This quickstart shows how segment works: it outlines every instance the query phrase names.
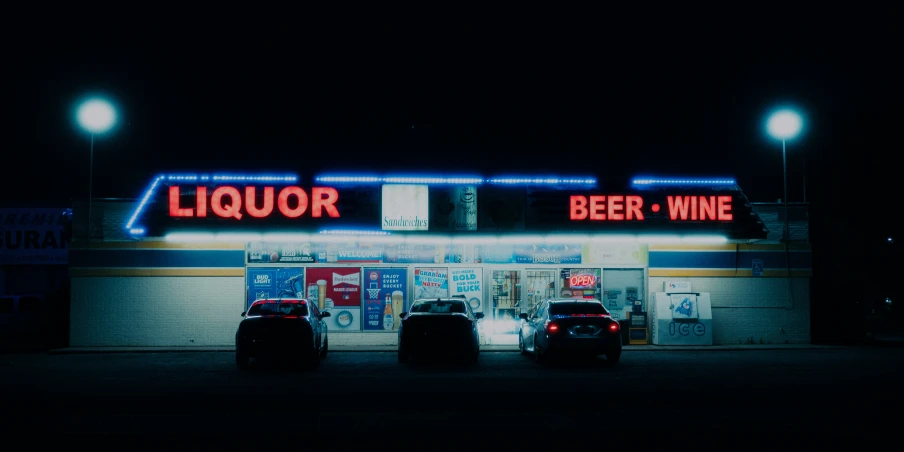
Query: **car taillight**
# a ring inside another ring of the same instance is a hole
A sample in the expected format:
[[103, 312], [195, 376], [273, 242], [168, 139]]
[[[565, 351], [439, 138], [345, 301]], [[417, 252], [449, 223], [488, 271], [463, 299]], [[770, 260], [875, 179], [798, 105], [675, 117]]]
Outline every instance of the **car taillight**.
[[546, 325], [546, 329], [548, 333], [555, 333], [559, 331], [559, 326], [556, 322], [551, 322]]
[[610, 324], [609, 327], [610, 332], [618, 332], [620, 327], [619, 328], [619, 324], [616, 322], [614, 322]]

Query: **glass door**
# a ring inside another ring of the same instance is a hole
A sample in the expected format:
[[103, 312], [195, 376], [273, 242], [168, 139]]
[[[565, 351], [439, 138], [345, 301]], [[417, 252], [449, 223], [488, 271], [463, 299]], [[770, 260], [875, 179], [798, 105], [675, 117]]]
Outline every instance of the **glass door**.
[[526, 294], [526, 302], [520, 312], [529, 313], [539, 303], [544, 300], [557, 297], [556, 290], [556, 270], [537, 270], [527, 269], [526, 274], [525, 288]]
[[489, 332], [492, 336], [491, 343], [500, 344], [517, 344], [517, 334], [519, 330], [520, 320], [518, 314], [523, 310], [522, 287], [522, 280], [523, 270], [501, 269], [492, 269], [490, 277], [490, 291], [492, 307], [492, 326]]

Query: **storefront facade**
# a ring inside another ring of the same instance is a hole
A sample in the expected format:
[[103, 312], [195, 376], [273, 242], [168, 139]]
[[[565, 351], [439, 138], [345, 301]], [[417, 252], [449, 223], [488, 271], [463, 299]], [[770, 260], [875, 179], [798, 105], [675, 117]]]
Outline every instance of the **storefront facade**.
[[70, 346], [231, 346], [240, 313], [256, 298], [284, 295], [306, 296], [333, 314], [328, 320], [332, 344], [395, 345], [398, 317], [417, 297], [464, 296], [475, 310], [485, 313], [480, 332], [484, 344], [516, 344], [520, 313], [527, 312], [541, 300], [554, 297], [597, 298], [627, 327], [629, 343], [663, 345], [809, 342], [809, 296], [810, 254], [808, 243], [769, 243], [765, 227], [733, 180], [639, 180], [619, 190], [602, 189], [594, 178], [509, 178], [322, 175], [304, 184], [297, 176], [165, 175], [154, 178], [146, 192], [105, 221], [105, 226], [121, 231], [89, 244], [73, 240], [69, 256], [72, 281]]

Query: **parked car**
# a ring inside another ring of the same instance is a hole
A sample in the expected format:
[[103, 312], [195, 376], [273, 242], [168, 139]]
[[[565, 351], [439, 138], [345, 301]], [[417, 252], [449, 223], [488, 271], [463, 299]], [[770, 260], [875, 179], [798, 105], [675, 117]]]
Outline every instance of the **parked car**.
[[242, 319], [236, 333], [236, 363], [239, 368], [247, 367], [251, 358], [286, 358], [315, 367], [320, 363], [321, 358], [326, 357], [328, 350], [328, 329], [323, 319], [330, 316], [330, 312], [321, 312], [315, 304], [299, 298], [279, 298], [275, 299], [260, 299], [253, 302], [247, 311], [241, 313]]
[[411, 356], [422, 356], [429, 353], [452, 353], [461, 355], [472, 363], [476, 363], [479, 356], [478, 320], [484, 317], [483, 313], [473, 311], [465, 299], [455, 298], [439, 298], [435, 299], [419, 299], [414, 302], [409, 311], [399, 314], [402, 320], [398, 332], [398, 358], [400, 362], [407, 362]]
[[529, 313], [520, 313], [521, 323], [519, 338], [519, 348], [522, 354], [532, 354], [538, 361], [542, 361], [549, 354], [605, 355], [608, 361], [613, 364], [619, 361], [622, 350], [622, 341], [619, 322], [611, 318], [610, 314], [599, 300], [591, 299], [554, 299], [541, 302]]

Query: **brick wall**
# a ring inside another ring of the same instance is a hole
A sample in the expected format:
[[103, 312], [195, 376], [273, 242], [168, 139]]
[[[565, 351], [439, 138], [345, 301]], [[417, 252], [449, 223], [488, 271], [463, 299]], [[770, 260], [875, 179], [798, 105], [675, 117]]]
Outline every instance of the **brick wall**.
[[710, 292], [713, 310], [713, 340], [715, 345], [731, 345], [753, 343], [759, 344], [810, 343], [810, 301], [809, 278], [754, 278], [732, 277], [649, 277], [651, 292], [663, 291], [665, 280], [690, 280], [693, 292]]
[[235, 331], [242, 318], [240, 314], [244, 307], [244, 277], [73, 277], [71, 285], [70, 347], [97, 346], [233, 346]]

